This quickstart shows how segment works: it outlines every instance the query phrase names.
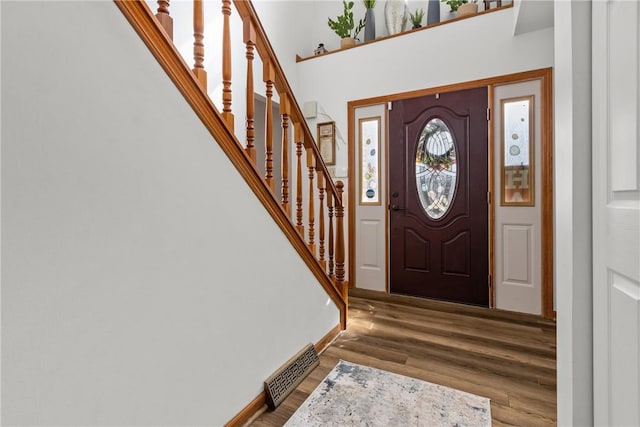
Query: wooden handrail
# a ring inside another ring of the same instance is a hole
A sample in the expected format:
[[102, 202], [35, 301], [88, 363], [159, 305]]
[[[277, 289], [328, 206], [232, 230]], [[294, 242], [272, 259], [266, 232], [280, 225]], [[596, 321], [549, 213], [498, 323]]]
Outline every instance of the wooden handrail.
[[[226, 154], [284, 233], [339, 309], [342, 329], [346, 327], [347, 300], [344, 265], [345, 255], [342, 191], [344, 186], [342, 182], [334, 184], [302, 113], [250, 1], [239, 0], [233, 2], [243, 22], [243, 39], [246, 49], [243, 53], [247, 60], [247, 90], [246, 146], [240, 143], [234, 132], [234, 116], [232, 111], [230, 30], [231, 0], [221, 0], [223, 19], [222, 33], [223, 50], [221, 54], [222, 76], [222, 113], [216, 109], [206, 93], [207, 75], [204, 69], [204, 20], [201, 0], [194, 0], [194, 68], [189, 67], [174, 45], [169, 34], [173, 29], [169, 14], [169, 0], [159, 0], [158, 19], [142, 0], [113, 0], [118, 6]], [[254, 49], [262, 57], [266, 95], [265, 150], [265, 176], [261, 176], [256, 165], [253, 83], [253, 67]], [[282, 136], [280, 143], [282, 162], [280, 191], [276, 192], [273, 165], [274, 153], [272, 99], [274, 87], [279, 96]], [[289, 200], [289, 149], [291, 143], [295, 144], [296, 209], [294, 219]], [[303, 190], [302, 155], [306, 159], [308, 188], [307, 195]], [[308, 219], [308, 242], [305, 238], [303, 215]], [[324, 241], [328, 241], [328, 267], [325, 258]], [[293, 141], [289, 140], [289, 126], [293, 126]], [[329, 218], [328, 235], [325, 226], [325, 217]], [[319, 244], [319, 254], [316, 248], [316, 240]], [[308, 208], [305, 212], [305, 195]]]

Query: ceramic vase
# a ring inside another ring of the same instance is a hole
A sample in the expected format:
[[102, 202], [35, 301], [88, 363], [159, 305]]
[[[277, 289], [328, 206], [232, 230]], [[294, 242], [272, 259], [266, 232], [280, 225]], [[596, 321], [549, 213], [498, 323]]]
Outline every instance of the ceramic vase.
[[356, 45], [356, 41], [354, 38], [350, 37], [346, 37], [341, 39], [341, 49], [344, 49], [353, 47]]
[[458, 9], [458, 16], [462, 16], [472, 14], [474, 14], [478, 12], [478, 4], [476, 3], [467, 3], [460, 5]]
[[369, 9], [366, 9], [365, 18], [366, 19], [364, 33], [364, 42], [376, 39], [375, 38], [375, 16], [374, 9], [373, 8]]
[[389, 35], [396, 34], [402, 32], [408, 20], [406, 0], [387, 0], [384, 9], [386, 27]]

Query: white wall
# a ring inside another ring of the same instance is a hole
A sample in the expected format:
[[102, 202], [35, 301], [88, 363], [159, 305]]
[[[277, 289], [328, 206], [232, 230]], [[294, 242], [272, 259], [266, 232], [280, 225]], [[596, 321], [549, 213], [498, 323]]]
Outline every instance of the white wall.
[[340, 321], [338, 311], [168, 78], [112, 2], [2, 2], [2, 423], [8, 425], [223, 425], [262, 390], [262, 381], [308, 342], [315, 342]]
[[555, 274], [557, 310], [557, 325], [558, 425], [593, 425], [592, 296], [592, 266], [591, 141], [591, 2], [563, 2], [554, 4], [555, 36], [554, 112], [555, 122], [554, 182], [555, 228]]
[[296, 54], [302, 55], [309, 43], [308, 34], [310, 24], [319, 19], [313, 13], [313, 6], [317, 0], [254, 0], [253, 4], [279, 61], [279, 62], [296, 96], [299, 88], [296, 65]]

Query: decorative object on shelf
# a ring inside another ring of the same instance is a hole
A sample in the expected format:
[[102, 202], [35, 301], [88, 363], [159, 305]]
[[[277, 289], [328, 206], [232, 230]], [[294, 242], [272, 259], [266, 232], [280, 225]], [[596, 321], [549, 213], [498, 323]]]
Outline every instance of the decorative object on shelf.
[[363, 0], [363, 3], [366, 9], [365, 16], [364, 42], [376, 39], [375, 38], [375, 17], [374, 8], [377, 0]]
[[[483, 0], [484, 6], [484, 10], [489, 10], [491, 7], [492, 0]], [[502, 0], [496, 0], [496, 7], [502, 7]]]
[[325, 47], [323, 43], [320, 43], [316, 49], [314, 51], [314, 55], [318, 56], [323, 54], [328, 53], [328, 51]]
[[427, 25], [441, 22], [440, 21], [440, 0], [429, 0], [428, 2], [427, 21]]
[[465, 3], [459, 6], [458, 11], [458, 16], [462, 16], [466, 15], [475, 14], [478, 12], [478, 5], [475, 0], [471, 0], [467, 3]]
[[441, 2], [446, 4], [449, 5], [450, 9], [449, 15], [449, 19], [451, 19], [457, 16], [457, 12], [459, 7], [463, 4], [467, 3], [467, 0], [441, 0]]
[[424, 15], [424, 10], [421, 8], [417, 8], [414, 12], [410, 12], [410, 19], [412, 23], [412, 28], [414, 29], [422, 27], [422, 22]]
[[355, 26], [352, 9], [354, 5], [354, 1], [349, 1], [343, 0], [343, 5], [344, 9], [342, 15], [337, 16], [336, 21], [328, 17], [328, 25], [341, 39], [341, 48], [353, 47], [355, 44], [357, 36], [364, 27], [365, 23], [364, 19], [360, 19], [358, 25]]
[[403, 31], [408, 20], [406, 0], [386, 0], [384, 11], [385, 15], [385, 23], [389, 35], [397, 34]]
[[336, 165], [335, 150], [335, 122], [331, 121], [332, 122], [318, 123], [317, 128], [318, 147], [323, 160], [326, 165]]

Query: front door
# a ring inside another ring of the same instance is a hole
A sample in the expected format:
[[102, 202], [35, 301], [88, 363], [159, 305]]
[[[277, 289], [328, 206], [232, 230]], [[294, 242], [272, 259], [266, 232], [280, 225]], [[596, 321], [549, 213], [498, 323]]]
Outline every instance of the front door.
[[390, 292], [484, 306], [488, 306], [489, 297], [488, 278], [488, 162], [487, 87], [403, 100], [393, 102], [389, 119]]

